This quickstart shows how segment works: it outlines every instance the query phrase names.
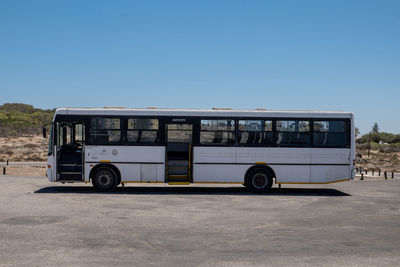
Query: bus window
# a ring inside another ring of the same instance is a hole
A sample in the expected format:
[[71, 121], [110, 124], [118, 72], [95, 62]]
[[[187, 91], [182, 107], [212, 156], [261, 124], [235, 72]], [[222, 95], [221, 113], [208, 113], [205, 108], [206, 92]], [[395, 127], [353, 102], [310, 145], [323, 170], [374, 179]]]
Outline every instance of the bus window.
[[331, 120], [327, 121], [314, 121], [314, 145], [319, 146], [329, 146], [342, 147], [346, 147], [350, 145], [349, 141], [348, 126], [346, 121], [338, 120]]
[[90, 138], [91, 144], [104, 144], [102, 145], [119, 143], [121, 139], [121, 124], [119, 118], [113, 118], [95, 117], [91, 119]]
[[273, 145], [272, 121], [254, 120], [239, 120], [238, 127], [239, 125], [238, 139], [238, 143], [244, 145]]
[[148, 143], [153, 144], [158, 142], [159, 136], [159, 123], [158, 119], [149, 119], [129, 118], [127, 126], [127, 141], [130, 143]]
[[301, 145], [303, 146], [311, 144], [310, 125], [310, 121], [306, 120], [277, 120], [276, 124], [277, 138], [277, 146], [294, 145]]
[[202, 144], [229, 145], [235, 143], [235, 120], [201, 120], [200, 143]]

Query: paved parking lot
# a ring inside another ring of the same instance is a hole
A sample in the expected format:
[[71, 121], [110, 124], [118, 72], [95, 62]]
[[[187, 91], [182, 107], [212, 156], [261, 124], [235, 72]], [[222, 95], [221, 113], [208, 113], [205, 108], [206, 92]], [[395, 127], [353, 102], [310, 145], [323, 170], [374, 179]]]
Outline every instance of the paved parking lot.
[[0, 176], [0, 266], [91, 266], [108, 265], [123, 266], [144, 265], [185, 266], [190, 265], [211, 266], [276, 265], [280, 266], [325, 265], [331, 266], [342, 265], [377, 266], [398, 265], [400, 261], [400, 180], [354, 181], [335, 184], [314, 186], [305, 185], [285, 187], [281, 190], [275, 188], [269, 195], [251, 195], [241, 186], [180, 186], [156, 185], [147, 186], [137, 185], [119, 189], [114, 193], [100, 193], [93, 191], [90, 185], [60, 184], [49, 183], [45, 177], [28, 177]]

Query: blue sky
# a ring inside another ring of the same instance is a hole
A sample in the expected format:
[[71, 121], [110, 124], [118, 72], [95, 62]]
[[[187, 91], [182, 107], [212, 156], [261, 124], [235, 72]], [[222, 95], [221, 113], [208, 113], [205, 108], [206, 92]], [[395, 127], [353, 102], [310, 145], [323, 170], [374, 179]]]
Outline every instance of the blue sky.
[[363, 133], [368, 132], [376, 120], [382, 131], [400, 132], [400, 1], [306, 1], [224, 1], [220, 0], [204, 1], [29, 1], [1, 0], [0, 5], [0, 104], [8, 102], [21, 102], [44, 108], [68, 106], [81, 107], [123, 106], [127, 107], [206, 108], [216, 107], [281, 109], [290, 110], [343, 110], [355, 112], [357, 125]]

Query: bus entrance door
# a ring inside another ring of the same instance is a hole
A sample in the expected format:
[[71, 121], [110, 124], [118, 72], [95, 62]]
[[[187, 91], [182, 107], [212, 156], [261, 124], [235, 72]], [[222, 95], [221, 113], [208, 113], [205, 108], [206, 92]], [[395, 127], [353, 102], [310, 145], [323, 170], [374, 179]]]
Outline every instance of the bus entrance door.
[[181, 182], [184, 183], [188, 183], [192, 181], [192, 148], [193, 124], [166, 124], [166, 138], [167, 142], [166, 151], [166, 182], [171, 183]]
[[57, 172], [56, 181], [83, 181], [84, 179], [83, 171], [84, 153], [84, 144], [85, 132], [83, 123], [57, 122], [57, 168], [56, 166]]

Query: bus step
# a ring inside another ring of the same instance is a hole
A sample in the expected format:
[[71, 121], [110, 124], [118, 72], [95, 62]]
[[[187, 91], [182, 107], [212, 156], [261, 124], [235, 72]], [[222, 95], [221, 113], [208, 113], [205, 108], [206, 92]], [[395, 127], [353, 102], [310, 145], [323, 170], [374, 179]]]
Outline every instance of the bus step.
[[188, 175], [182, 175], [175, 174], [171, 175], [168, 175], [168, 180], [188, 180]]
[[168, 160], [168, 166], [171, 167], [188, 167], [189, 163], [188, 165], [188, 160]]
[[191, 183], [187, 182], [168, 182], [169, 185], [188, 185]]
[[169, 175], [188, 175], [189, 171], [188, 169], [169, 169], [168, 172]]
[[167, 167], [171, 170], [172, 169], [183, 169], [187, 170], [188, 168], [188, 166], [169, 166]]

